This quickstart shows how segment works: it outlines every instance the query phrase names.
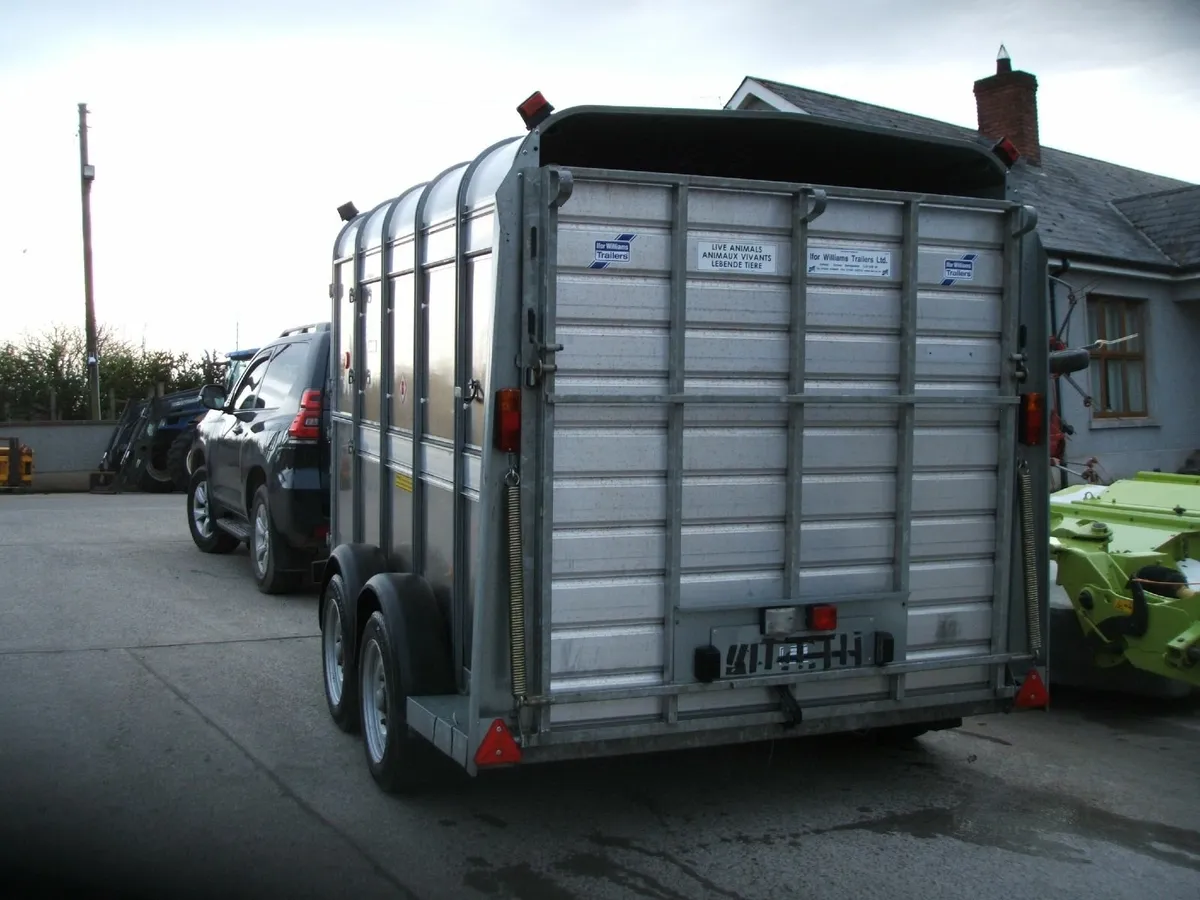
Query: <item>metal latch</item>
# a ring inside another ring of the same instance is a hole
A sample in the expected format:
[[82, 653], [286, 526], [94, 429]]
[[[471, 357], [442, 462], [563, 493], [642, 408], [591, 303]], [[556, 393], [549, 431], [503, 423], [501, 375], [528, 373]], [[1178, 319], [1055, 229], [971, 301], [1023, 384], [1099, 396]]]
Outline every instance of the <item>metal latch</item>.
[[463, 400], [462, 407], [464, 410], [469, 409], [472, 402], [482, 402], [484, 397], [482, 383], [475, 379], [470, 379], [465, 387], [455, 387], [455, 397]]
[[546, 355], [561, 352], [564, 348], [562, 344], [546, 344], [539, 342], [534, 342], [534, 350], [537, 355], [532, 365], [526, 368], [526, 382], [528, 387], [536, 387], [547, 375], [551, 375], [556, 372], [558, 368], [555, 362], [546, 360]]

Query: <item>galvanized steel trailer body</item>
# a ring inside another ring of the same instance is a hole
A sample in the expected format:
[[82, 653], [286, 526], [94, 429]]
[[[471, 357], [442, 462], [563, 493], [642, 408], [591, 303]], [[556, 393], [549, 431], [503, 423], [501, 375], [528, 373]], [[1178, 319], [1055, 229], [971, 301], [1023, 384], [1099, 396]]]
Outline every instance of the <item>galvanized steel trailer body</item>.
[[[430, 586], [445, 624], [455, 693], [405, 697], [406, 724], [474, 774], [484, 735], [511, 731], [526, 761], [948, 720], [1009, 707], [1027, 671], [1042, 671], [1047, 510], [1019, 508], [1021, 496], [1047, 494], [1048, 448], [1018, 442], [1020, 397], [1046, 392], [1045, 262], [1032, 211], [1007, 196], [1005, 169], [984, 147], [790, 114], [583, 107], [555, 113], [522, 138], [511, 138], [347, 222], [336, 240], [333, 264], [333, 421], [335, 481], [329, 576], [355, 570], [354, 593], [378, 570], [416, 573]], [[519, 450], [495, 449], [497, 396], [520, 392]], [[346, 666], [352, 672], [362, 626], [380, 600], [368, 591], [346, 622]], [[837, 606], [838, 631], [821, 634], [797, 625], [809, 605]], [[702, 268], [702, 243], [718, 259], [749, 259], [744, 269]]]

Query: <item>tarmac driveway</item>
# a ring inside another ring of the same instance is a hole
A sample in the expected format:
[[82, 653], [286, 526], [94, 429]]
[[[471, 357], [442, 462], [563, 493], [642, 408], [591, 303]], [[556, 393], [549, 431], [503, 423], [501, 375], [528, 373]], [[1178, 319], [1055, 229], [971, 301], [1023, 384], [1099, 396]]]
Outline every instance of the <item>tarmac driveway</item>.
[[320, 683], [315, 596], [268, 598], [253, 589], [245, 550], [226, 557], [202, 556], [187, 537], [182, 496], [0, 496], [0, 885], [79, 886], [139, 896], [481, 898], [822, 898], [1130, 898], [1150, 890], [1162, 900], [1200, 897], [1200, 708], [1195, 702], [1144, 704], [1057, 694], [1053, 712], [982, 718], [889, 752], [845, 738], [579, 763], [496, 773], [434, 796], [405, 800], [380, 795], [369, 778], [357, 739], [340, 734], [328, 720]]

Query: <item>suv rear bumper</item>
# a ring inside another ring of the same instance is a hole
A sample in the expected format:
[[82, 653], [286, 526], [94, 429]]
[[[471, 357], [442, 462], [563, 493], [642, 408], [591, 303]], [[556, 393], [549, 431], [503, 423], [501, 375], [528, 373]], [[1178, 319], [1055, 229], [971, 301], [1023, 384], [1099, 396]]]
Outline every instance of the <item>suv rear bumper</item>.
[[321, 489], [321, 472], [315, 468], [283, 469], [269, 494], [273, 523], [278, 532], [290, 546], [296, 549], [321, 553], [325, 551], [329, 525], [329, 500], [327, 492]]

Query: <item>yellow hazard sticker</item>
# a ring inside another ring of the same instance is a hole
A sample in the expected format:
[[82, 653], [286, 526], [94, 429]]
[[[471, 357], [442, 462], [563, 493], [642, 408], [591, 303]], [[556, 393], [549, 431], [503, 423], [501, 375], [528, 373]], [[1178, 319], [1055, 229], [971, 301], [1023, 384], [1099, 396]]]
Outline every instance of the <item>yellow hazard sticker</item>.
[[401, 473], [396, 473], [394, 477], [394, 483], [396, 487], [406, 492], [412, 492], [413, 488], [413, 484], [411, 476]]
[[1113, 603], [1113, 607], [1118, 611], [1128, 615], [1131, 615], [1133, 611], [1133, 601], [1127, 598], [1119, 597], [1114, 599]]

